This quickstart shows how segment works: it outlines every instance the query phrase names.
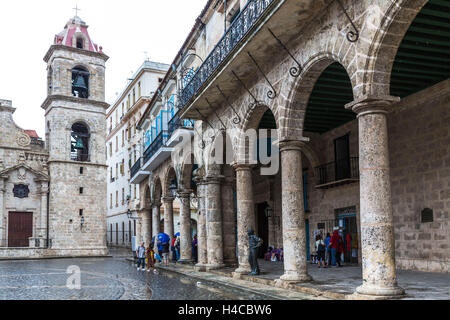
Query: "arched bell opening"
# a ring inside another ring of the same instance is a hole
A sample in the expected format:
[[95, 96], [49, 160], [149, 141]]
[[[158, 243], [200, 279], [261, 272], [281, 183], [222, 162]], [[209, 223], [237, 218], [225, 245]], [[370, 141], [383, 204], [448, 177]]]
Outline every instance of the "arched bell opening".
[[89, 96], [89, 79], [90, 73], [84, 68], [79, 66], [72, 69], [72, 95], [76, 97], [87, 99]]
[[71, 160], [74, 161], [86, 162], [90, 161], [89, 147], [89, 143], [90, 135], [88, 127], [84, 123], [78, 122], [73, 124], [71, 130]]

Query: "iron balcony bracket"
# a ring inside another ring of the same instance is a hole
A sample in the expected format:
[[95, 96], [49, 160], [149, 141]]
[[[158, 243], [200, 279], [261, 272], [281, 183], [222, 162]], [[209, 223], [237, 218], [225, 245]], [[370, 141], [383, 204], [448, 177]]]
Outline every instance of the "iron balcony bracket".
[[267, 97], [270, 99], [274, 99], [277, 95], [277, 93], [275, 89], [271, 83], [254, 58], [250, 53], [251, 52], [247, 52], [247, 53], [253, 62], [256, 66], [259, 71], [263, 76], [271, 88], [273, 90], [269, 90], [267, 93]]
[[293, 55], [288, 49], [282, 42], [272, 31], [270, 28], [267, 28], [268, 30], [271, 34], [276, 40], [279, 44], [288, 54], [294, 61], [297, 65], [290, 68], [289, 72], [292, 77], [296, 78], [300, 75], [303, 70], [302, 66], [301, 65], [296, 59]]
[[254, 102], [249, 104], [249, 108], [252, 109], [254, 109], [259, 103], [257, 99], [255, 97], [249, 90], [240, 78], [238, 77], [236, 73], [232, 70], [232, 73], [235, 77], [241, 84], [253, 99], [254, 101]]
[[232, 120], [234, 124], [239, 124], [241, 121], [241, 119], [239, 115], [233, 107], [232, 105], [219, 86], [218, 84], [217, 86], [216, 86], [220, 93], [223, 97], [229, 106], [233, 111], [236, 115]]
[[215, 108], [213, 107], [207, 98], [205, 98], [206, 101], [210, 107], [213, 111], [216, 116], [222, 125], [223, 129], [222, 127], [222, 131], [227, 129], [226, 128], [226, 127], [219, 116], [218, 115]]
[[[212, 126], [202, 114], [198, 109], [199, 108], [195, 108], [195, 109], [202, 119], [202, 121], [206, 122], [213, 130], [213, 131], [216, 130]], [[200, 148], [203, 149], [205, 148], [206, 144], [203, 138], [203, 133], [202, 136], [202, 141], [200, 143]], [[198, 135], [198, 132], [197, 133]]]
[[336, 0], [344, 12], [347, 18], [350, 22], [352, 26], [355, 31], [350, 30], [347, 34], [346, 36], [348, 41], [352, 42], [356, 42], [359, 38], [359, 32], [356, 26], [348, 14], [347, 11], [340, 0]]
[[203, 134], [200, 134], [196, 128], [195, 127], [194, 125], [193, 127], [198, 136], [201, 137], [201, 141], [200, 141], [199, 145], [201, 149], [204, 149], [206, 145], [203, 138]]

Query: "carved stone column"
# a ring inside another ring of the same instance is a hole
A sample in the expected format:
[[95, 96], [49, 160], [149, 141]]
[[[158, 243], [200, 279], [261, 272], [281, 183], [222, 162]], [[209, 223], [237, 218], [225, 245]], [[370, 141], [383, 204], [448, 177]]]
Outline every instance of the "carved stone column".
[[234, 202], [234, 196], [233, 189], [234, 177], [230, 176], [227, 176], [222, 183], [221, 194], [223, 221], [223, 255], [224, 263], [229, 266], [237, 265], [236, 250], [236, 224]]
[[43, 181], [42, 183], [41, 181], [41, 202], [40, 221], [40, 225], [38, 230], [37, 231], [36, 238], [42, 238], [42, 239], [46, 237], [47, 223], [47, 201], [49, 188], [48, 187], [48, 183], [47, 181]]
[[160, 232], [160, 211], [161, 203], [159, 202], [155, 202], [154, 204], [153, 202], [152, 213], [152, 238], [155, 237], [154, 246], [154, 250], [157, 254], [158, 251], [157, 242], [157, 236]]
[[138, 247], [143, 240], [142, 225], [143, 216], [144, 214], [144, 210], [138, 210], [137, 213], [136, 228], [136, 243]]
[[279, 278], [283, 281], [290, 282], [300, 282], [312, 280], [307, 273], [306, 238], [305, 221], [302, 174], [301, 148], [304, 142], [297, 141], [280, 142], [282, 181], [282, 219], [283, 239], [284, 261], [284, 274]]
[[221, 181], [223, 176], [216, 174], [212, 175], [208, 175], [205, 177], [206, 189], [206, 215], [207, 237], [207, 251], [208, 263], [206, 269], [211, 270], [218, 269], [224, 267], [223, 258], [223, 233], [222, 216], [221, 193]]
[[4, 217], [6, 213], [5, 214], [4, 202], [4, 198], [5, 190], [4, 185], [4, 181], [0, 176], [0, 248], [1, 246], [5, 246], [7, 245], [6, 240], [6, 235], [4, 223], [5, 219]]
[[205, 196], [206, 190], [206, 186], [202, 178], [198, 178], [200, 179], [196, 179], [197, 186], [198, 204], [198, 213], [197, 236], [198, 244], [197, 248], [198, 252], [198, 262], [195, 266], [196, 271], [205, 271], [208, 262], [207, 257], [207, 240], [206, 219]]
[[177, 262], [184, 263], [192, 263], [192, 235], [191, 226], [190, 203], [190, 198], [191, 190], [183, 190], [178, 193], [181, 202], [180, 215], [180, 260]]
[[251, 268], [249, 262], [249, 252], [248, 229], [255, 229], [254, 194], [253, 196], [252, 166], [245, 164], [238, 164], [234, 166], [236, 173], [237, 210], [238, 256], [239, 267], [234, 272], [238, 274], [251, 273]]
[[174, 235], [173, 204], [174, 198], [172, 197], [165, 197], [163, 198], [164, 208], [164, 229], [165, 233], [169, 235], [171, 240], [172, 238], [173, 240]]
[[374, 296], [396, 296], [404, 294], [404, 290], [397, 285], [393, 216], [391, 198], [390, 171], [388, 144], [387, 115], [389, 106], [399, 101], [399, 98], [389, 96], [380, 98], [374, 97], [367, 97], [346, 105], [346, 108], [351, 109], [358, 114], [359, 134], [359, 158], [360, 180], [360, 211], [363, 284], [355, 290], [359, 294]]
[[152, 218], [151, 209], [147, 208], [143, 210], [143, 214], [141, 228], [141, 234], [142, 238], [138, 245], [140, 245], [142, 241], [145, 243], [145, 246], [149, 246], [151, 242], [152, 236]]

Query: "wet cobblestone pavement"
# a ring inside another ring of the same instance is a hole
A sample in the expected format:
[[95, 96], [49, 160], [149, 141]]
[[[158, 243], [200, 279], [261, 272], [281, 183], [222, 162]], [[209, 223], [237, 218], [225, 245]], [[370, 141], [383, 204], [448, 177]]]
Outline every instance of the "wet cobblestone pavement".
[[[27, 261], [0, 261], [0, 300], [120, 300], [146, 300], [150, 299], [161, 300], [169, 299], [180, 300], [216, 300], [239, 299], [260, 299], [261, 297], [248, 297], [227, 291], [203, 287], [200, 283], [187, 279], [158, 273], [137, 271], [133, 264], [121, 258], [84, 258], [78, 259], [41, 260]], [[68, 278], [73, 274], [66, 273], [68, 266], [78, 266], [81, 271], [81, 289], [71, 289], [66, 286]]]

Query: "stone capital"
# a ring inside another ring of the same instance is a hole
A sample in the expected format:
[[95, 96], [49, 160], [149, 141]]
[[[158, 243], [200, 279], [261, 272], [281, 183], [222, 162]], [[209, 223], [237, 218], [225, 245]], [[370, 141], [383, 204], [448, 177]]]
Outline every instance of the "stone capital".
[[375, 96], [367, 95], [363, 97], [347, 104], [345, 106], [346, 109], [351, 110], [358, 114], [358, 117], [368, 114], [378, 113], [382, 113], [387, 114], [390, 110], [393, 104], [400, 102], [400, 98], [393, 96]]
[[178, 196], [181, 198], [189, 198], [193, 190], [189, 189], [183, 189], [178, 191]]
[[236, 163], [232, 163], [231, 165], [236, 172], [239, 171], [250, 171], [257, 165], [252, 164], [240, 163], [234, 162]]
[[163, 197], [162, 199], [164, 203], [171, 203], [173, 202], [175, 198], [173, 197]]
[[207, 184], [220, 184], [225, 177], [226, 176], [220, 175], [207, 175], [204, 180], [204, 183]]
[[206, 185], [206, 182], [204, 178], [200, 178], [202, 179], [194, 179], [195, 182], [197, 186]]
[[305, 137], [304, 137], [300, 140], [290, 140], [280, 141], [278, 144], [280, 151], [281, 152], [289, 150], [296, 150], [301, 151], [307, 142], [309, 142], [309, 138]]

